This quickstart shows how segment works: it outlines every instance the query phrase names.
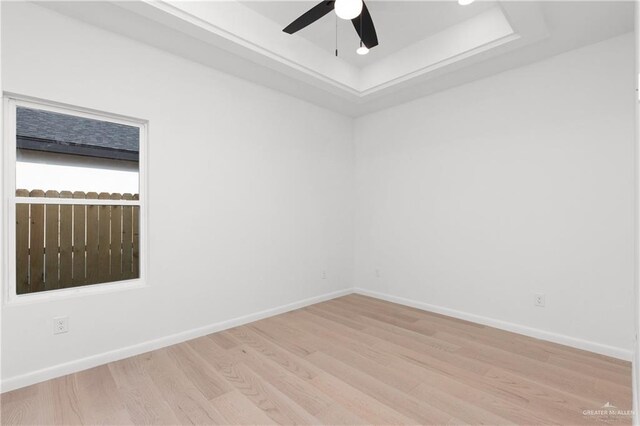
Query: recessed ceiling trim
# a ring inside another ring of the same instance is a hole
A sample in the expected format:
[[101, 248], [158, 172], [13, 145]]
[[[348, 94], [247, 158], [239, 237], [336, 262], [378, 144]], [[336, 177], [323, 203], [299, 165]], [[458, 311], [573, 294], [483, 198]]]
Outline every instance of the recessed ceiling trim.
[[[277, 24], [265, 18], [238, 2], [184, 2], [144, 0], [140, 2], [123, 2], [120, 6], [155, 20], [174, 29], [286, 74], [326, 89], [330, 86], [344, 97], [356, 101], [377, 92], [422, 76], [440, 68], [448, 66], [514, 40], [505, 33], [513, 31], [500, 7], [495, 7], [479, 15], [416, 43], [376, 64], [360, 70], [334, 57], [301, 37], [284, 37]], [[454, 44], [465, 46], [463, 52], [455, 49], [424, 65], [424, 58], [432, 55], [447, 37], [456, 40]], [[404, 54], [402, 62], [396, 59]], [[469, 46], [470, 40], [477, 45]], [[403, 65], [393, 68], [394, 63]]]
[[410, 45], [391, 55], [363, 69], [361, 76], [361, 87], [360, 94], [364, 96], [369, 93], [429, 72], [440, 67], [445, 66], [513, 40], [519, 38], [500, 7], [495, 5], [489, 10]]
[[[494, 14], [491, 18], [495, 24], [504, 26], [502, 30], [503, 36], [499, 37], [500, 31], [494, 34], [495, 39], [479, 45], [468, 50], [403, 75], [386, 81], [375, 87], [375, 90], [367, 90], [361, 91], [361, 101], [365, 102], [372, 98], [382, 96], [411, 85], [421, 83], [438, 77], [446, 73], [458, 70], [488, 59], [538, 42], [549, 37], [550, 33], [539, 5], [535, 3], [519, 3], [516, 8], [512, 3], [503, 3], [492, 11], [484, 12]], [[413, 51], [412, 54], [418, 55], [420, 51]], [[424, 43], [429, 40], [425, 39], [420, 43]], [[408, 51], [412, 46], [407, 47]]]
[[[118, 2], [118, 6], [155, 20], [174, 29], [261, 64], [293, 76], [302, 73], [312, 78], [305, 80], [332, 86], [340, 92], [355, 97], [360, 96], [356, 86], [359, 79], [359, 70], [343, 61], [332, 58], [331, 66], [327, 66], [325, 51], [301, 38], [287, 39], [277, 25], [237, 2], [180, 2], [160, 0], [143, 0], [139, 2]], [[240, 15], [245, 21], [243, 25], [238, 25]]]
[[[468, 82], [513, 67], [522, 65], [633, 30], [633, 4], [622, 2], [497, 2], [512, 29], [512, 34], [479, 43], [422, 63], [407, 62], [378, 80], [364, 80], [362, 71], [406, 49], [417, 47], [404, 41], [397, 50], [362, 68], [334, 56], [329, 50], [303, 37], [293, 37], [282, 32], [280, 25], [239, 1], [176, 2], [163, 0], [81, 2], [58, 0], [35, 2], [39, 5], [109, 31], [114, 32], [206, 66], [303, 99], [348, 115], [357, 116]], [[441, 32], [466, 21], [452, 19], [453, 24], [439, 27]], [[497, 5], [493, 3], [465, 20], [470, 19]], [[439, 33], [430, 32], [422, 42]], [[255, 23], [258, 27], [256, 31], [251, 30]]]
[[319, 48], [301, 37], [292, 37], [281, 32], [277, 24], [238, 2], [178, 2], [163, 0], [145, 0], [141, 2], [124, 2], [119, 5], [189, 35], [291, 76], [331, 91], [355, 102], [361, 102], [365, 97], [424, 76], [442, 68], [451, 66], [521, 38], [523, 34], [516, 34], [502, 8], [496, 6], [472, 18], [416, 43], [372, 65], [360, 70]]
[[520, 34], [511, 34], [501, 38], [484, 44], [472, 49], [444, 59], [420, 69], [405, 74], [393, 79], [359, 92], [360, 97], [365, 97], [385, 89], [407, 82], [416, 78], [422, 76], [464, 60], [511, 42], [521, 39]]

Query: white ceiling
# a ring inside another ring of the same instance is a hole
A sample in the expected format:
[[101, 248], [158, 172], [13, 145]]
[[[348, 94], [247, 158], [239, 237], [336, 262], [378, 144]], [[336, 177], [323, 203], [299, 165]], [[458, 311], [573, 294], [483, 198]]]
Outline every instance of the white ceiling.
[[480, 1], [463, 8], [455, 0], [402, 2], [369, 0], [367, 4], [375, 21], [380, 43], [364, 60], [352, 53], [358, 41], [348, 22], [341, 22], [340, 57], [333, 56], [335, 19], [330, 15], [295, 35], [283, 33], [282, 28], [318, 1], [299, 2], [177, 1], [172, 0], [100, 2], [69, 1], [59, 2], [49, 0], [38, 4], [59, 12], [146, 43], [197, 62], [352, 116], [361, 115], [520, 66], [631, 31], [634, 27], [634, 3], [630, 1]]
[[[359, 44], [359, 39], [351, 22], [339, 19], [332, 13], [319, 20], [295, 34], [291, 37], [303, 37], [331, 54], [335, 54], [336, 34], [336, 21], [338, 25], [337, 39], [340, 57], [356, 67], [361, 68], [385, 57], [405, 47], [473, 17], [495, 5], [495, 1], [479, 1], [467, 6], [459, 6], [456, 1], [368, 1], [367, 5], [375, 25], [380, 44], [367, 55], [358, 55], [355, 51]], [[316, 4], [305, 1], [257, 1], [253, 0], [240, 2], [264, 16], [283, 28]]]

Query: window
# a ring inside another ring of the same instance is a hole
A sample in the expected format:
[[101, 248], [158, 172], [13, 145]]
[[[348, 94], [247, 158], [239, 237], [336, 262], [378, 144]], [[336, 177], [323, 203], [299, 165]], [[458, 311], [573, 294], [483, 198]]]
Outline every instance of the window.
[[142, 234], [143, 226], [143, 159], [146, 125], [143, 121], [9, 97], [5, 103], [6, 143], [5, 168], [7, 176], [5, 189], [10, 200], [9, 217], [9, 260], [10, 282], [14, 283], [8, 298], [29, 297], [39, 293], [66, 292], [117, 284], [124, 286], [139, 282], [144, 273]]

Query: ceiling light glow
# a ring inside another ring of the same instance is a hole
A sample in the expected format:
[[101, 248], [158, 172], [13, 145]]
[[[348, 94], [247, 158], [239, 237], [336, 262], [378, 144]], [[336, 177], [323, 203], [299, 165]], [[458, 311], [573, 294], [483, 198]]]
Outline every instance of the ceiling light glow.
[[360, 45], [356, 52], [359, 55], [365, 55], [369, 53], [369, 49], [364, 45], [363, 45], [362, 41], [360, 41]]
[[468, 5], [474, 2], [476, 0], [458, 0], [458, 4], [464, 6]]
[[368, 54], [369, 50], [366, 46], [361, 46], [356, 50], [357, 54], [361, 55], [365, 55]]
[[359, 16], [362, 11], [363, 5], [363, 0], [336, 0], [334, 5], [336, 14], [340, 19], [350, 20], [355, 18]]

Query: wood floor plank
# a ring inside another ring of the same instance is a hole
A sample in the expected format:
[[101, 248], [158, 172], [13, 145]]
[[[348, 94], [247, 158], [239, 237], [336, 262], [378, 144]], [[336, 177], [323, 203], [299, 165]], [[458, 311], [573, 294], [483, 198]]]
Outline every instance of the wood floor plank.
[[233, 389], [224, 378], [220, 375], [207, 363], [187, 344], [181, 344], [168, 347], [168, 353], [177, 366], [202, 394], [208, 399], [212, 399], [230, 391]]
[[143, 367], [181, 424], [220, 424], [224, 422], [223, 416], [212, 406], [208, 400], [187, 377], [175, 363], [169, 354], [169, 349], [165, 348], [151, 353], [144, 360]]
[[202, 358], [216, 368], [229, 384], [241, 393], [276, 423], [283, 424], [304, 424], [317, 423], [317, 420], [271, 384], [264, 380], [243, 363], [241, 359], [233, 356], [226, 350], [217, 345], [212, 338], [200, 338], [188, 343], [194, 343]]
[[233, 339], [226, 336], [224, 332], [216, 333], [209, 336], [216, 344], [224, 349], [230, 349], [238, 346], [238, 342]]
[[599, 368], [591, 363], [578, 359], [569, 359], [564, 357], [560, 357], [556, 355], [551, 355], [547, 361], [548, 364], [560, 367], [569, 370], [581, 373], [588, 371], [590, 375], [597, 379], [614, 383], [626, 387], [631, 386], [631, 377], [623, 370], [619, 368], [613, 369]]
[[[435, 394], [445, 394], [447, 389], [450, 385], [450, 381], [447, 382], [447, 376], [438, 376], [439, 371], [437, 371], [430, 376], [424, 376], [416, 375], [403, 378], [401, 381], [409, 382], [418, 378], [423, 378], [425, 382], [435, 382], [441, 385], [438, 389], [421, 389], [421, 393], [426, 394], [426, 390], [431, 390], [429, 400], [433, 400]], [[495, 414], [477, 407], [476, 412], [478, 419], [482, 418], [487, 419], [493, 418], [493, 422], [500, 424], [515, 422], [522, 419], [518, 417], [509, 420], [500, 417]], [[500, 403], [504, 410], [507, 408], [517, 412], [517, 406], [511, 405], [506, 401], [495, 399], [491, 401], [493, 404]], [[458, 373], [464, 378], [469, 378], [470, 373], [460, 369]], [[378, 367], [376, 377], [386, 377], [382, 368]], [[352, 369], [362, 369], [362, 363], [352, 364]], [[394, 369], [398, 371], [405, 371], [407, 366], [406, 364], [399, 368]], [[455, 399], [448, 398], [450, 405], [455, 405]], [[390, 346], [389, 352], [398, 352]], [[474, 389], [473, 391], [482, 395], [481, 391]], [[332, 353], [336, 353], [336, 349], [331, 348]], [[460, 414], [461, 412], [459, 408], [456, 412]], [[463, 406], [459, 402], [458, 406]], [[414, 366], [414, 369], [420, 369]], [[477, 378], [481, 376], [476, 374]], [[446, 400], [446, 396], [442, 397]], [[307, 357], [311, 358], [312, 356]]]
[[203, 360], [209, 364], [219, 373], [226, 378], [226, 376], [221, 372], [226, 371], [230, 371], [237, 362], [237, 360], [233, 359], [228, 353], [228, 352], [216, 344], [209, 336], [206, 336], [186, 342], [186, 344], [192, 348]]
[[548, 352], [522, 341], [515, 339], [505, 339], [486, 336], [478, 336], [469, 332], [448, 328], [444, 325], [439, 325], [436, 333], [430, 336], [434, 338], [460, 346], [467, 346], [471, 344], [487, 345], [495, 348], [541, 361], [546, 362], [551, 356]]
[[540, 412], [543, 412], [550, 417], [564, 424], [575, 424], [582, 423], [585, 419], [583, 413], [584, 410], [594, 409], [599, 408], [602, 404], [564, 392], [558, 390], [550, 386], [540, 384], [498, 368], [494, 368], [487, 373], [486, 377], [494, 387], [519, 396], [527, 402], [527, 406]]
[[272, 424], [273, 420], [238, 391], [233, 391], [219, 396], [211, 400], [212, 405], [221, 413], [225, 420], [222, 424], [243, 425], [263, 425]]
[[133, 424], [139, 424], [152, 425], [159, 424], [174, 425], [180, 423], [179, 422], [173, 411], [153, 382], [141, 366], [141, 360], [148, 355], [144, 354], [139, 356], [125, 359], [108, 365], [110, 371], [125, 402], [126, 407]]
[[478, 326], [468, 327], [460, 323], [456, 325], [426, 314], [424, 318], [405, 326], [401, 327], [376, 320], [372, 318], [365, 317], [359, 318], [359, 320], [372, 326], [397, 333], [402, 333], [410, 335], [417, 338], [421, 335], [438, 342], [459, 346], [466, 346], [470, 341], [485, 344], [505, 350], [541, 360], [546, 360], [550, 357], [548, 352], [521, 341], [514, 339], [496, 338], [492, 336], [484, 334], [478, 336]]
[[302, 358], [297, 357], [264, 338], [260, 335], [245, 326], [230, 329], [228, 332], [237, 340], [242, 343], [247, 345], [264, 356], [270, 359], [288, 371], [305, 380], [309, 380], [321, 373], [311, 365], [302, 361]]
[[[404, 315], [397, 314], [391, 310], [378, 308], [374, 309], [356, 304], [354, 304], [349, 301], [344, 301], [335, 301], [334, 304], [341, 307], [358, 313], [359, 315], [379, 320], [380, 321], [403, 327], [406, 327], [420, 320], [415, 318]], [[435, 333], [435, 329], [431, 332]]]
[[368, 297], [356, 294], [352, 294], [339, 299], [333, 299], [338, 303], [347, 303], [350, 308], [361, 306], [367, 308], [372, 305], [376, 308], [370, 311], [384, 314], [410, 323], [424, 318], [424, 312], [412, 309], [408, 309], [404, 306], [382, 302]]
[[279, 323], [275, 316], [266, 320], [258, 321], [249, 325], [249, 327], [282, 348], [299, 356], [303, 357], [318, 350], [312, 337], [293, 329], [285, 324]]
[[332, 400], [324, 394], [318, 393], [314, 387], [307, 381], [296, 376], [269, 359], [263, 356], [248, 346], [243, 345], [233, 349], [233, 354], [257, 374], [281, 392], [294, 401], [311, 415], [315, 415], [332, 405]]
[[322, 424], [327, 425], [367, 425], [371, 423], [359, 417], [354, 413], [343, 406], [335, 403], [325, 410], [321, 412], [316, 416]]
[[114, 421], [120, 424], [131, 424], [132, 420], [128, 414], [124, 400], [119, 392], [115, 381], [107, 365], [104, 365], [94, 368], [82, 371], [73, 375], [76, 385], [78, 399], [78, 403], [84, 423], [96, 424], [113, 424]]
[[[444, 350], [448, 352], [454, 352], [462, 346], [460, 343], [452, 343], [446, 340], [435, 337], [431, 335], [427, 335], [419, 333], [407, 328], [401, 327], [372, 318], [351, 313], [350, 320], [353, 323], [359, 325], [359, 330], [366, 332], [367, 329], [379, 329], [388, 331], [392, 333], [406, 336], [414, 340], [433, 347], [440, 350]], [[309, 311], [315, 314], [319, 310]], [[332, 320], [333, 318], [324, 317]]]
[[313, 306], [304, 308], [305, 312], [306, 311], [332, 321], [340, 323], [346, 326], [355, 330], [362, 330], [365, 326], [357, 322], [351, 320], [347, 318], [343, 317], [322, 309], [319, 309]]
[[[560, 389], [571, 392], [577, 387], [581, 388], [583, 392], [589, 392], [595, 398], [604, 399], [618, 396], [621, 390], [618, 384], [610, 382], [600, 382], [586, 370], [571, 370], [516, 354], [503, 351], [490, 347], [470, 344], [451, 353], [448, 359], [449, 364], [480, 374], [486, 373], [486, 368], [497, 362], [503, 368], [537, 378], [542, 381], [553, 383]], [[387, 331], [373, 328], [364, 330], [388, 342], [392, 342], [412, 350], [417, 353], [426, 354], [444, 362], [447, 358], [441, 354], [406, 336], [392, 333]]]
[[[387, 362], [377, 362], [370, 358], [365, 356], [355, 348], [347, 346], [337, 345], [332, 345], [332, 339], [320, 336], [322, 332], [312, 323], [307, 323], [306, 327], [317, 336], [319, 342], [324, 343], [324, 349], [321, 351], [347, 364], [368, 374], [379, 377], [383, 377], [387, 383], [401, 390], [408, 391], [416, 387], [420, 382], [416, 378], [389, 367]], [[300, 327], [305, 327], [305, 324], [298, 323]], [[305, 358], [310, 360], [311, 354]]]
[[415, 354], [419, 354], [415, 359], [428, 363], [437, 360], [468, 371], [477, 374], [483, 374], [487, 372], [490, 365], [479, 361], [472, 357], [459, 356], [460, 352], [463, 348], [453, 349], [450, 345], [433, 343], [426, 344], [422, 342], [405, 335], [391, 332], [377, 328], [367, 328], [364, 332], [380, 339], [381, 341], [395, 344], [411, 351]]
[[399, 425], [399, 424], [410, 425], [420, 424], [419, 422], [400, 413], [389, 406], [380, 402], [364, 393], [364, 392], [353, 387], [328, 374], [323, 374], [312, 379], [312, 383], [323, 392], [333, 398], [336, 402], [372, 424]]
[[533, 360], [513, 354], [502, 353], [488, 348], [478, 348], [471, 347], [462, 349], [457, 353], [466, 357], [474, 359], [485, 364], [496, 363], [502, 368], [531, 378], [535, 381], [550, 384], [557, 388], [571, 393], [579, 391], [592, 399], [605, 401], [614, 398], [619, 398], [625, 391], [625, 387], [609, 382], [598, 381], [595, 377], [590, 375], [588, 371], [578, 372], [571, 371], [564, 368]]
[[[367, 328], [360, 333], [359, 340], [367, 341], [367, 350], [377, 354], [380, 359], [392, 359], [401, 357], [423, 365], [431, 365], [440, 366], [448, 371], [464, 370], [478, 374], [483, 374], [490, 368], [489, 364], [479, 362], [472, 358], [456, 356], [452, 353], [421, 344], [403, 336], [395, 335], [378, 328]], [[323, 325], [322, 321], [317, 320], [311, 321], [306, 321], [307, 327], [317, 335], [322, 335], [322, 330], [313, 323]], [[340, 329], [340, 325], [334, 325], [333, 329]], [[304, 314], [296, 312], [299, 317]], [[332, 326], [325, 323], [328, 328]]]
[[[583, 368], [581, 372], [577, 365], [572, 372], [565, 368], [557, 368], [553, 364], [544, 366], [540, 361], [532, 361], [521, 357], [519, 353], [510, 354], [497, 350], [489, 345], [481, 346], [474, 346], [471, 342], [464, 350], [459, 352], [469, 358], [477, 357], [479, 352], [484, 354], [482, 363], [486, 365], [501, 360], [503, 366], [509, 366], [521, 372], [532, 364], [529, 374], [544, 375], [542, 381], [553, 381], [563, 389], [567, 390], [567, 386], [575, 386], [582, 387], [591, 392], [593, 397], [605, 398], [605, 394], [611, 398], [618, 397], [620, 389], [617, 385], [621, 383], [610, 384], [611, 377], [600, 382], [590, 374], [585, 379], [583, 371], [591, 371]], [[373, 329], [378, 336], [397, 343], [399, 339], [386, 332], [389, 326], [384, 327], [385, 331]], [[409, 340], [404, 346], [408, 347], [417, 346], [417, 344]], [[627, 373], [627, 382], [622, 386], [628, 390], [630, 377]], [[465, 322], [456, 321], [457, 327], [465, 327]], [[516, 357], [516, 363], [509, 362]], [[385, 302], [375, 302], [376, 305]], [[622, 399], [625, 404], [629, 401]], [[475, 325], [471, 328], [478, 329]], [[425, 320], [417, 320], [418, 323]]]
[[[484, 410], [489, 411], [501, 417], [508, 419], [508, 422], [521, 425], [541, 424], [556, 425], [563, 424], [546, 415], [509, 402], [504, 399], [492, 394], [484, 392], [478, 392], [474, 389], [460, 385], [459, 389], [455, 392], [448, 392], [449, 394], [474, 405], [482, 407]], [[420, 385], [413, 392], [421, 399], [427, 399], [432, 398], [435, 394], [432, 386]]]
[[54, 407], [50, 399], [47, 394], [49, 390], [49, 382], [44, 382], [0, 395], [0, 401], [1, 405], [0, 414], [0, 424], [21, 425], [48, 425], [54, 423], [54, 417], [53, 413]]
[[[418, 365], [404, 360], [398, 360], [395, 367], [408, 372], [421, 380], [421, 384], [412, 391], [422, 399], [432, 399], [434, 392], [444, 393], [452, 397], [465, 401], [472, 406], [477, 406], [496, 415], [518, 424], [527, 423], [558, 423], [554, 417], [542, 415], [539, 420], [537, 411], [532, 411], [531, 394], [520, 389], [506, 386], [484, 376], [479, 376], [462, 370], [453, 373], [436, 368], [422, 368]], [[528, 422], [522, 419], [529, 418]]]
[[233, 381], [234, 386], [255, 405], [268, 415], [274, 422], [280, 424], [313, 424], [318, 423], [316, 419], [297, 404], [269, 383], [262, 380], [260, 376], [256, 374], [244, 364], [239, 364], [234, 367], [234, 374], [229, 376], [228, 380]]
[[[309, 313], [301, 311], [296, 311], [282, 316], [278, 321], [285, 322], [291, 326], [306, 334], [313, 335], [317, 343], [319, 338], [333, 342], [330, 344], [347, 348], [358, 353], [363, 356], [384, 365], [388, 365], [394, 357], [375, 349], [376, 338], [367, 335], [363, 333], [358, 333], [346, 327], [343, 327], [320, 317], [309, 317]], [[320, 346], [322, 349], [326, 349], [326, 343]]]
[[79, 396], [75, 380], [73, 374], [48, 381], [44, 386], [48, 389], [46, 393], [51, 399], [49, 402], [53, 407], [53, 424], [76, 425], [89, 423], [91, 419], [84, 419], [81, 412]]
[[587, 414], [609, 403], [624, 411], [631, 409], [631, 366], [628, 362], [429, 312], [360, 295], [349, 295], [252, 323], [17, 390], [0, 395], [0, 423], [4, 425], [36, 425], [219, 424], [223, 425], [320, 424], [332, 425], [397, 424], [559, 424], [564, 425], [631, 424], [631, 417], [623, 413]]
[[382, 380], [385, 374], [369, 375], [321, 352], [317, 352], [306, 357], [328, 373], [381, 402], [389, 405], [399, 412], [409, 417], [420, 424], [442, 424], [449, 423], [454, 419], [454, 415], [440, 410], [428, 402], [420, 401], [412, 397], [410, 392], [404, 392]]

